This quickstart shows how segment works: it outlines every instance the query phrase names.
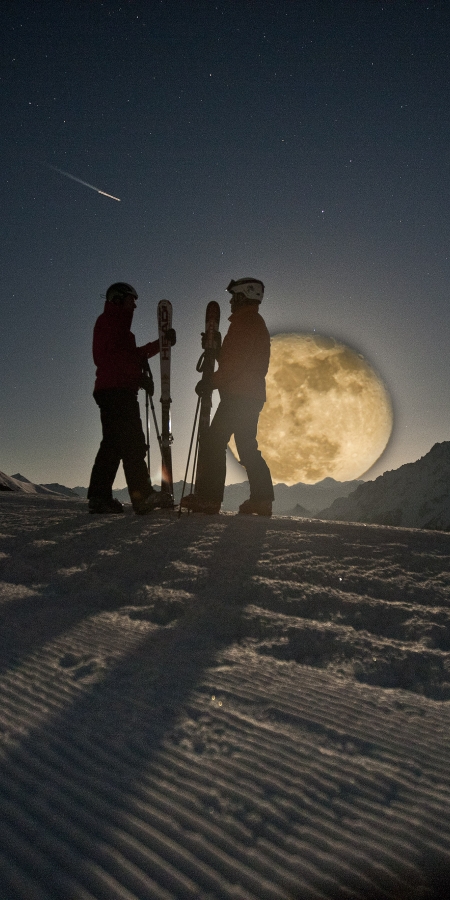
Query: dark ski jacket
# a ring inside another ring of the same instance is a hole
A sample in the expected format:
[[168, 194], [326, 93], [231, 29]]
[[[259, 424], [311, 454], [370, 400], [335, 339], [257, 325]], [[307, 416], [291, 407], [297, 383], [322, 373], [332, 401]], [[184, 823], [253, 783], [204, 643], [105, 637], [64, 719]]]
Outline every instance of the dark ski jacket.
[[213, 387], [218, 389], [221, 396], [245, 397], [266, 402], [265, 377], [269, 366], [270, 352], [270, 336], [264, 320], [260, 314], [256, 305], [247, 305], [238, 309], [229, 317], [230, 325], [221, 347], [218, 370], [213, 374]]
[[126, 310], [122, 307], [107, 301], [104, 310], [95, 323], [93, 339], [93, 352], [94, 362], [97, 367], [94, 391], [116, 388], [124, 388], [137, 391], [142, 381], [142, 367], [145, 360], [159, 353], [159, 340], [148, 343], [141, 347], [137, 347], [135, 337], [130, 330], [133, 316], [133, 310]]

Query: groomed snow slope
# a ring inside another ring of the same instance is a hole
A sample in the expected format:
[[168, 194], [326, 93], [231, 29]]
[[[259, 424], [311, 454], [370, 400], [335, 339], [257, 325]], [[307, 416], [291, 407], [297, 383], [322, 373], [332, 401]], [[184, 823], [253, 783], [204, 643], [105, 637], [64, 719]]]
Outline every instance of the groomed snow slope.
[[449, 657], [450, 536], [442, 533], [287, 518], [260, 519], [225, 515], [209, 517], [175, 515], [91, 517], [82, 501], [4, 492], [0, 497], [0, 572], [1, 646], [0, 893], [2, 900], [195, 900], [407, 900], [429, 900], [450, 895], [450, 690]]

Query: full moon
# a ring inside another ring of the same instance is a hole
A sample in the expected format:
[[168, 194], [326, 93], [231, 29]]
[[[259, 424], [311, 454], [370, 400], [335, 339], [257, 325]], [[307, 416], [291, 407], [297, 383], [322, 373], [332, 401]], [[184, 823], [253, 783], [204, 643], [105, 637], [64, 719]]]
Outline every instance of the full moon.
[[[280, 334], [272, 337], [270, 366], [266, 379], [267, 401], [260, 415], [257, 438], [260, 450], [270, 468], [273, 481], [290, 485], [300, 482], [312, 484], [328, 477], [343, 481], [359, 478], [375, 463], [387, 445], [393, 426], [392, 404], [386, 388], [378, 375], [366, 360], [354, 350], [336, 340], [315, 334]], [[233, 438], [229, 446], [236, 457], [237, 453]]]

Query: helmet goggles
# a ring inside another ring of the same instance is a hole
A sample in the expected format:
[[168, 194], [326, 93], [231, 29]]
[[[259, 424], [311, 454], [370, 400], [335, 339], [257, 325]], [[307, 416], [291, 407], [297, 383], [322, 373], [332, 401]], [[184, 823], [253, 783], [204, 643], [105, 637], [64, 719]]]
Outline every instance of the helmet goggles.
[[121, 304], [127, 296], [132, 296], [136, 301], [138, 297], [136, 290], [130, 285], [126, 283], [118, 282], [109, 287], [106, 293], [106, 300], [116, 304]]
[[258, 303], [262, 301], [264, 293], [264, 285], [262, 281], [252, 278], [244, 278], [237, 280], [231, 280], [226, 290], [233, 294], [242, 293], [247, 299]]

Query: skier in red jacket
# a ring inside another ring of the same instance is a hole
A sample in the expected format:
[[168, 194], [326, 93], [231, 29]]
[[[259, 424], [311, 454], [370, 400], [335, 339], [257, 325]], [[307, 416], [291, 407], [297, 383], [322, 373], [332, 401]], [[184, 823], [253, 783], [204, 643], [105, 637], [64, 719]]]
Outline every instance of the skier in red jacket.
[[[256, 436], [259, 416], [266, 399], [265, 380], [270, 358], [270, 336], [259, 310], [265, 287], [259, 279], [243, 278], [237, 281], [231, 281], [227, 289], [231, 294], [231, 307], [230, 326], [221, 348], [218, 359], [219, 366], [207, 388], [219, 389], [220, 402], [204, 441], [204, 445], [199, 448], [198, 475], [194, 494], [183, 497], [182, 506], [195, 512], [218, 513], [222, 504], [226, 472], [226, 448], [233, 433], [241, 463], [247, 470], [250, 488], [250, 498], [239, 507], [239, 514], [271, 515], [274, 496], [270, 471], [258, 448]], [[197, 394], [206, 386], [201, 380], [196, 387]]]
[[[100, 409], [103, 436], [93, 467], [88, 492], [89, 512], [96, 514], [124, 512], [119, 500], [113, 498], [112, 488], [121, 459], [133, 509], [138, 514], [146, 514], [160, 504], [160, 494], [152, 486], [145, 460], [147, 447], [143, 431], [137, 394], [143, 383], [143, 367], [147, 359], [159, 353], [159, 339], [138, 348], [130, 328], [138, 294], [131, 285], [120, 282], [112, 285], [107, 289], [104, 311], [96, 321], [93, 339], [93, 356], [97, 369], [94, 390], [94, 398]], [[176, 341], [175, 331], [171, 329], [167, 333], [172, 344]]]

